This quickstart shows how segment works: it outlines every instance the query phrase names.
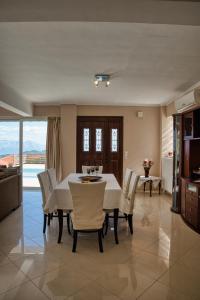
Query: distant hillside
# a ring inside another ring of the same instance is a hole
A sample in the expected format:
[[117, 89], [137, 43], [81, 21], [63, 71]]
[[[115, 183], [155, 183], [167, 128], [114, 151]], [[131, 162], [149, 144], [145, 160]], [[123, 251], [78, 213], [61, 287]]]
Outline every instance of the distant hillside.
[[[16, 141], [0, 140], [0, 155], [11, 154], [18, 154], [19, 152], [19, 143]], [[32, 154], [39, 153], [44, 153], [45, 149], [45, 146], [33, 141], [27, 140], [29, 141], [25, 141], [23, 145], [23, 152], [28, 152], [28, 154], [34, 153]]]

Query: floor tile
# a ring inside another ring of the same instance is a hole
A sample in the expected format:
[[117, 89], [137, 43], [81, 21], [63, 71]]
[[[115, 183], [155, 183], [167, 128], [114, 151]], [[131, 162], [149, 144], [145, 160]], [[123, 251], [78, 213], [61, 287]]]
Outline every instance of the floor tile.
[[135, 256], [136, 257], [132, 257], [125, 263], [131, 264], [136, 272], [138, 272], [143, 275], [149, 277], [153, 279], [157, 279], [164, 273], [168, 270], [170, 265], [168, 260], [158, 256], [142, 251]]
[[46, 300], [49, 298], [36, 287], [30, 282], [29, 282], [12, 289], [5, 293], [0, 295], [0, 300], [37, 300]]
[[197, 300], [197, 298], [192, 298], [189, 296], [183, 295], [182, 293], [178, 293], [174, 290], [163, 285], [157, 282], [156, 282], [142, 294], [143, 295], [139, 297], [138, 300]]
[[13, 265], [10, 261], [9, 263], [1, 265], [0, 270], [0, 294], [9, 290], [10, 289], [15, 287], [29, 280], [28, 279], [15, 265]]
[[65, 267], [65, 268], [55, 270], [47, 273], [33, 280], [33, 281], [36, 285], [40, 289], [51, 299], [66, 299], [64, 298], [72, 295], [80, 289], [92, 282], [91, 281], [80, 270], [74, 270], [70, 268]]
[[9, 259], [13, 261], [19, 258], [32, 254], [41, 254], [44, 252], [43, 248], [31, 240], [24, 237], [22, 237], [13, 244], [14, 243], [8, 244], [1, 244], [0, 247], [1, 250]]
[[30, 278], [32, 279], [53, 270], [64, 266], [64, 262], [55, 256], [49, 253], [46, 253], [42, 254], [36, 254], [24, 256], [20, 258], [15, 260], [14, 263], [18, 268]]
[[0, 266], [9, 262], [9, 260], [6, 255], [0, 252]]
[[131, 300], [135, 299], [147, 288], [154, 282], [154, 280], [144, 276], [139, 273], [135, 271], [133, 265], [129, 264], [117, 264], [115, 265], [110, 265], [109, 270], [107, 267], [107, 270], [103, 275], [98, 278], [96, 282], [101, 285], [106, 289], [117, 296], [121, 299], [127, 300]]
[[66, 299], [69, 300], [95, 300], [119, 300], [119, 298], [109, 292], [102, 287], [97, 284], [93, 282], [85, 287], [78, 292]]
[[162, 276], [158, 279], [159, 282], [183, 294], [191, 297], [191, 299], [196, 296], [199, 300], [200, 298], [200, 279], [199, 281], [200, 275], [200, 270], [197, 270], [191, 267], [187, 267], [183, 264], [179, 262], [178, 262], [171, 268]]
[[195, 232], [184, 223], [180, 215], [174, 214], [170, 211], [171, 203], [171, 197], [167, 195], [154, 193], [152, 198], [148, 193], [137, 192], [135, 202], [133, 221], [134, 232], [131, 236], [126, 219], [120, 219], [118, 229], [119, 245], [115, 245], [112, 220], [111, 220], [108, 233], [103, 240], [104, 253], [99, 253], [97, 234], [81, 234], [78, 239], [77, 252], [72, 254], [72, 236], [68, 235], [66, 223], [64, 219], [62, 243], [57, 245], [58, 231], [58, 221], [56, 217], [51, 221], [51, 225], [47, 227], [46, 234], [42, 234], [43, 217], [41, 193], [37, 191], [25, 191], [22, 206], [7, 217], [0, 224], [0, 299], [47, 299], [60, 299], [77, 300], [81, 299], [114, 300], [133, 300], [137, 298], [150, 300], [171, 299], [195, 300], [200, 299], [199, 285], [200, 271], [199, 263], [200, 259], [200, 235]]

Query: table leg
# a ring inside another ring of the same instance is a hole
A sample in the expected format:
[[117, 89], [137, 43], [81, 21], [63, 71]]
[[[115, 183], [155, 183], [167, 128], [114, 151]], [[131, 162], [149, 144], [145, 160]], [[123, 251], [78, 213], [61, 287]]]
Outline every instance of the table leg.
[[144, 191], [145, 193], [146, 183], [145, 181], [143, 185], [144, 189]]
[[118, 221], [119, 209], [114, 209], [114, 230], [115, 240], [116, 244], [119, 244], [118, 237], [117, 229], [118, 225]]
[[159, 196], [161, 192], [161, 181], [160, 179], [159, 186]]
[[59, 226], [59, 230], [58, 243], [61, 243], [62, 234], [63, 228], [63, 210], [61, 209], [56, 210], [58, 211], [58, 216]]
[[151, 179], [149, 183], [150, 185], [150, 197], [152, 197], [152, 181]]

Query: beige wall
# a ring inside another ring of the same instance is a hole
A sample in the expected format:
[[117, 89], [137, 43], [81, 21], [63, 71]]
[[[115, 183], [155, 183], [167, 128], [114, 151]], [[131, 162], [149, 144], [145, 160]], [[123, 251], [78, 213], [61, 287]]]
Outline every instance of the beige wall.
[[[80, 106], [72, 105], [50, 106], [43, 106], [39, 105], [34, 107], [34, 117], [61, 116], [61, 136], [62, 146], [63, 168], [63, 175], [65, 176], [69, 173], [76, 170], [76, 119], [77, 115], [100, 116], [123, 116], [124, 120], [124, 152], [128, 151], [128, 158], [123, 160], [124, 168], [129, 167], [135, 169], [138, 173], [142, 174], [144, 173], [142, 165], [143, 159], [147, 158], [151, 159], [155, 162], [151, 170], [152, 175], [160, 175], [160, 135], [161, 130], [160, 127], [161, 123], [160, 114], [160, 107], [128, 107], [106, 106]], [[143, 111], [144, 115], [142, 119], [137, 117], [137, 111]]]
[[33, 108], [33, 116], [42, 117], [46, 117], [46, 116], [50, 117], [54, 116], [54, 117], [58, 116], [56, 117], [60, 116], [60, 110], [61, 110], [60, 106], [56, 105], [35, 105]]
[[76, 127], [77, 107], [74, 105], [62, 105], [60, 109], [61, 123], [61, 137], [62, 157], [63, 177], [64, 177], [71, 172], [75, 172], [76, 170]]
[[1, 107], [0, 108], [0, 118], [4, 119], [2, 118], [9, 118], [7, 119], [14, 118], [20, 118], [20, 116], [16, 114]]
[[174, 100], [173, 102], [169, 103], [166, 107], [166, 114], [168, 117], [171, 116], [176, 113], [175, 104]]
[[169, 155], [168, 154], [168, 152], [172, 152], [173, 150], [173, 120], [172, 116], [167, 116], [167, 107], [161, 107], [160, 109], [161, 131], [161, 143], [160, 141], [161, 149], [161, 157]]
[[[142, 165], [142, 161], [146, 158], [152, 159], [155, 163], [151, 170], [151, 174], [158, 175], [160, 174], [160, 107], [127, 107], [105, 106], [77, 106], [77, 114], [79, 115], [110, 116], [124, 116], [124, 152], [128, 150], [128, 158], [123, 160], [124, 169], [127, 167], [131, 167], [139, 173], [142, 174], [144, 173]], [[137, 117], [137, 111], [143, 111], [144, 115], [142, 119]]]

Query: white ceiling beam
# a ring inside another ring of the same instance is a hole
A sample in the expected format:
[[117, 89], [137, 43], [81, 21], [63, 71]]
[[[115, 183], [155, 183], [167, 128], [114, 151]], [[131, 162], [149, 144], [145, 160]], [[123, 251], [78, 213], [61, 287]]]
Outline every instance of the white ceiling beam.
[[104, 22], [122, 22], [139, 23], [162, 24], [193, 25], [200, 25], [200, 3], [191, 1], [146, 1], [142, 0], [138, 1], [130, 0], [123, 1], [119, 0], [70, 0], [36, 0], [32, 1], [22, 0], [8, 0], [0, 2], [0, 22], [18, 22], [59, 21]]
[[22, 101], [13, 103], [13, 100], [11, 104], [9, 104], [9, 101], [0, 101], [0, 107], [24, 117], [31, 117], [32, 115], [32, 105], [24, 100]]
[[33, 116], [32, 115], [33, 111], [32, 104], [25, 99], [14, 91], [14, 90], [9, 87], [7, 87], [1, 83], [0, 84], [0, 107], [15, 113], [22, 116], [27, 117]]

